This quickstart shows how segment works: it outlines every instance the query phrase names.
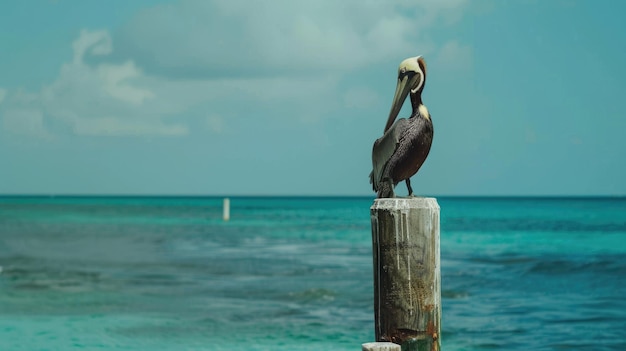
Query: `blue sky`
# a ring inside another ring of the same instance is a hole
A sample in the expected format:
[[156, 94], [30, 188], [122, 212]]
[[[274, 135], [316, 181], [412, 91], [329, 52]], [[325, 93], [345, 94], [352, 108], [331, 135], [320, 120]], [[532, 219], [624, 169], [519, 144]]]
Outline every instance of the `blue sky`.
[[[626, 124], [623, 107], [626, 90], [626, 3], [614, 1], [466, 1], [462, 0], [380, 1], [66, 1], [9, 1], [0, 3], [0, 194], [338, 195], [370, 195], [371, 146], [374, 140], [381, 135], [394, 91], [397, 66], [404, 58], [423, 54], [428, 64], [428, 77], [423, 96], [435, 123], [435, 138], [429, 158], [412, 182], [415, 193], [433, 195], [626, 195]], [[399, 116], [410, 114], [408, 102]], [[397, 186], [400, 196], [406, 192], [404, 185]]]

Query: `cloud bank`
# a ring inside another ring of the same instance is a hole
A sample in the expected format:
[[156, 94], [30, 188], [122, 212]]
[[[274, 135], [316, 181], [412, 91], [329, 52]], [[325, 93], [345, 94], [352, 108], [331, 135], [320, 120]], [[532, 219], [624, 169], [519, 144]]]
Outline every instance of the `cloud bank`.
[[368, 88], [347, 82], [347, 77], [371, 66], [416, 53], [417, 47], [422, 54], [439, 53], [451, 59], [446, 64], [454, 65], [453, 57], [460, 52], [468, 52], [468, 48], [456, 42], [437, 44], [429, 39], [429, 31], [436, 26], [456, 21], [462, 13], [465, 0], [433, 1], [414, 1], [306, 2], [278, 1], [267, 3], [232, 1], [197, 1], [189, 0], [154, 6], [143, 10], [115, 31], [82, 29], [71, 45], [74, 57], [61, 65], [57, 78], [36, 92], [0, 89], [0, 126], [5, 133], [53, 139], [68, 133], [81, 136], [184, 136], [196, 131], [191, 128], [194, 118], [205, 122], [198, 124], [202, 132], [216, 134], [230, 130], [229, 125], [240, 123], [242, 97], [259, 108], [265, 118], [278, 118], [295, 110], [302, 111], [304, 121], [324, 117], [324, 108], [358, 108], [358, 95], [364, 94], [370, 102], [378, 101], [377, 93]]
[[357, 70], [373, 63], [404, 56], [409, 48], [418, 48], [426, 55], [437, 47], [428, 40], [428, 30], [438, 22], [451, 22], [460, 16], [465, 0], [421, 1], [381, 1], [337, 2], [326, 1], [300, 2], [281, 0], [272, 2], [214, 1], [197, 1], [189, 0], [147, 8], [119, 32], [120, 54], [135, 58], [147, 71], [168, 76], [195, 78], [222, 76], [297, 74], [312, 74], [320, 72]]

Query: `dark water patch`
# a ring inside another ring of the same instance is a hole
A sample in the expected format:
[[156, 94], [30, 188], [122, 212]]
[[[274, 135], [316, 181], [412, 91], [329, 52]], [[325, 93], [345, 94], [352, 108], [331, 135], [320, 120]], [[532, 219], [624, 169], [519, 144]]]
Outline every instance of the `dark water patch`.
[[588, 350], [601, 351], [621, 351], [626, 350], [626, 343], [621, 341], [618, 342], [599, 339], [591, 341], [587, 340], [583, 338], [576, 338], [575, 337], [576, 341], [572, 341], [556, 343], [548, 343], [547, 346], [552, 350], [564, 350], [566, 351], [573, 350], [590, 351]]
[[306, 266], [294, 259], [266, 258], [235, 258], [231, 259], [207, 259], [206, 271], [207, 275], [224, 276], [246, 276], [269, 277], [283, 276], [288, 277], [301, 276], [312, 273], [315, 269], [315, 267]]
[[445, 289], [441, 291], [441, 294], [442, 298], [447, 299], [461, 299], [466, 298], [470, 295], [467, 291], [457, 290], [447, 290]]
[[553, 323], [570, 324], [594, 324], [601, 323], [622, 322], [626, 322], [626, 318], [613, 317], [609, 316], [603, 316], [583, 317], [578, 318], [560, 319], [553, 319], [552, 321]]
[[626, 255], [607, 255], [598, 257], [569, 257], [568, 259], [562, 258], [547, 258], [537, 261], [531, 265], [527, 271], [529, 273], [551, 275], [562, 275], [579, 274], [583, 273], [588, 274], [615, 275], [616, 277], [626, 275]]
[[605, 277], [626, 275], [626, 254], [589, 254], [581, 253], [577, 255], [565, 254], [524, 255], [516, 253], [505, 253], [493, 255], [478, 255], [470, 253], [456, 259], [460, 259], [467, 264], [454, 265], [450, 272], [459, 275], [471, 273], [478, 275], [496, 270], [518, 274], [562, 275], [593, 274]]
[[621, 232], [626, 233], [626, 221], [606, 222], [597, 223], [589, 221], [575, 220], [563, 220], [543, 218], [526, 218], [522, 217], [500, 218], [464, 217], [442, 217], [442, 231], [469, 231], [492, 232], [505, 232], [509, 231], [526, 232], [599, 232], [603, 233], [614, 232]]
[[474, 256], [467, 258], [470, 262], [490, 264], [501, 265], [512, 265], [525, 264], [536, 261], [537, 257], [523, 256], [515, 254], [504, 254], [497, 255], [491, 256]]
[[196, 282], [187, 282], [176, 275], [156, 274], [136, 274], [130, 278], [123, 280], [124, 284], [142, 286], [149, 286], [170, 287], [172, 286], [179, 287], [182, 285], [196, 285]]
[[61, 269], [56, 269], [52, 267], [24, 268], [9, 266], [4, 268], [0, 276], [0, 281], [3, 280], [8, 283], [8, 287], [17, 290], [60, 290], [69, 292], [74, 291], [84, 291], [98, 289], [96, 288], [104, 282], [102, 275], [96, 272]]

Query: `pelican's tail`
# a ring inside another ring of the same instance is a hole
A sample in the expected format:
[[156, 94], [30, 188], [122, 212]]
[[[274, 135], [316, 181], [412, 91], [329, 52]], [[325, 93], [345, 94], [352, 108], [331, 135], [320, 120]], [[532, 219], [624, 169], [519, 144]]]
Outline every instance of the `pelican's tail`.
[[378, 182], [374, 180], [374, 172], [372, 171], [369, 176], [370, 178], [370, 182], [372, 185], [373, 191], [377, 193], [377, 198], [391, 198], [395, 197], [394, 186], [390, 181], [378, 181]]
[[370, 180], [370, 184], [372, 184], [373, 191], [376, 192], [378, 191], [378, 188], [376, 182], [374, 180], [374, 173], [372, 170], [369, 175]]
[[377, 197], [380, 198], [391, 198], [395, 197], [395, 195], [393, 187], [390, 182], [382, 181], [384, 182], [380, 182], [380, 183], [377, 190]]

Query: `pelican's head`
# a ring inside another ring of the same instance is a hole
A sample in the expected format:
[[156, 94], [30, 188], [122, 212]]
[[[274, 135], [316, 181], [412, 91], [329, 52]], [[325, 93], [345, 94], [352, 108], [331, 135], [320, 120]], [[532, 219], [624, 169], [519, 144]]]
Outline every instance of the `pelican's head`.
[[391, 126], [395, 120], [410, 90], [411, 94], [421, 94], [424, 87], [426, 76], [426, 63], [422, 56], [418, 56], [416, 57], [408, 58], [401, 62], [398, 71], [398, 79], [396, 91], [393, 100], [390, 112], [385, 129], [386, 132]]

